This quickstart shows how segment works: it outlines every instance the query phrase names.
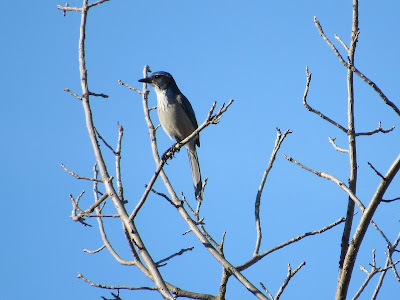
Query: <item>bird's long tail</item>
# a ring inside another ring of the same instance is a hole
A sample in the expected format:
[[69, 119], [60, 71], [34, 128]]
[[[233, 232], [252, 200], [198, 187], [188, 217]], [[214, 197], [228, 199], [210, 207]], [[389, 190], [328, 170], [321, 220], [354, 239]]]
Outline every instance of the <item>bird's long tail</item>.
[[202, 180], [201, 175], [198, 157], [195, 145], [194, 146], [194, 143], [192, 147], [188, 147], [188, 153], [191, 169], [192, 175], [195, 191], [196, 200], [200, 202], [203, 200]]

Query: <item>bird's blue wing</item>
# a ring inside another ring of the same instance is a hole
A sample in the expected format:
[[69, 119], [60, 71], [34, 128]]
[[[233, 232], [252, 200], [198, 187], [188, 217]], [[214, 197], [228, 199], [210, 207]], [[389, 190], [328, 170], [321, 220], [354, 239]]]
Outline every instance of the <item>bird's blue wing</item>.
[[[182, 105], [182, 106], [184, 110], [188, 116], [195, 129], [199, 128], [198, 127], [198, 125], [194, 111], [188, 99], [181, 93], [177, 96], [176, 100]], [[199, 147], [200, 146], [200, 142], [199, 137], [196, 143]]]

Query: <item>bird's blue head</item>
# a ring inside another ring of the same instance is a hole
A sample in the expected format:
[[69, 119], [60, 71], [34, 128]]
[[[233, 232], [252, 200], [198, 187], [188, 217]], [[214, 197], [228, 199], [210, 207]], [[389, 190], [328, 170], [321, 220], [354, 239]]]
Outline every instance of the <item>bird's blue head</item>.
[[152, 73], [151, 76], [139, 80], [139, 82], [143, 82], [151, 84], [154, 88], [157, 88], [161, 90], [165, 90], [172, 86], [176, 86], [175, 80], [174, 79], [170, 73], [163, 71], [159, 71]]

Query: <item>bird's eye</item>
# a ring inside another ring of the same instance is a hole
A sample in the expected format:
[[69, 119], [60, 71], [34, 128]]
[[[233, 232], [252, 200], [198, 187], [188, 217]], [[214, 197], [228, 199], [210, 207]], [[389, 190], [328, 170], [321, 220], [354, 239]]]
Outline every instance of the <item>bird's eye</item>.
[[155, 75], [154, 77], [157, 79], [161, 77], [160, 75]]

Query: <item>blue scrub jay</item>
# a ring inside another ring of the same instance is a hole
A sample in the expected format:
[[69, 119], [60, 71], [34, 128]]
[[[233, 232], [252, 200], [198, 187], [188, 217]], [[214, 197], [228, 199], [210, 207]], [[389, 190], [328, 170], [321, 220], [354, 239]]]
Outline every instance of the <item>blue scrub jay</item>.
[[[154, 73], [149, 77], [141, 79], [138, 81], [151, 84], [157, 96], [157, 106], [158, 116], [162, 127], [169, 137], [179, 142], [181, 141], [191, 134], [198, 126], [194, 111], [189, 101], [180, 91], [172, 75], [166, 72], [160, 71]], [[198, 157], [196, 149], [196, 145], [200, 147], [199, 135], [184, 145], [187, 149], [191, 168], [196, 198], [198, 201], [202, 201], [203, 197], [202, 190], [202, 182]]]

